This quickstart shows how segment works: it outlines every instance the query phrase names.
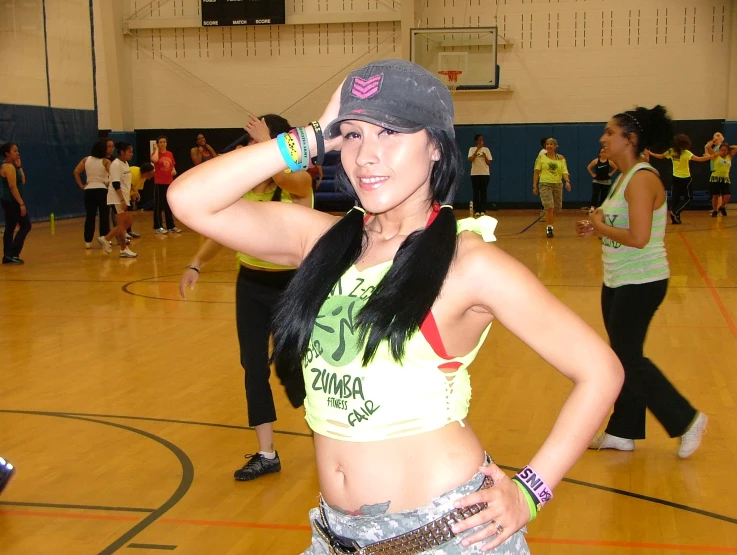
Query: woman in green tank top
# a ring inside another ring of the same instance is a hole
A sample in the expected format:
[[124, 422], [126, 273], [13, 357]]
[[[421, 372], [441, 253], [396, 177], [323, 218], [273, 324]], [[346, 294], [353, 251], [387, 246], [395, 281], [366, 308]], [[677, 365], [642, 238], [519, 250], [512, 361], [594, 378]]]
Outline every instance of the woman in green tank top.
[[625, 373], [625, 383], [618, 397], [605, 432], [595, 438], [589, 448], [630, 451], [634, 449], [634, 440], [645, 438], [646, 409], [650, 410], [671, 437], [681, 437], [678, 457], [687, 458], [698, 448], [708, 418], [696, 411], [668, 380], [659, 368], [642, 353], [650, 322], [665, 297], [670, 274], [663, 240], [666, 223], [667, 208], [664, 187], [656, 171], [639, 157], [644, 149], [668, 140], [673, 123], [662, 105], [652, 109], [640, 108], [615, 115], [607, 124], [601, 142], [608, 156], [618, 167], [621, 173], [604, 204], [591, 215], [591, 219], [578, 222], [577, 231], [580, 236], [598, 235], [602, 241], [604, 268], [604, 284], [601, 297], [603, 319], [612, 348], [621, 360]]

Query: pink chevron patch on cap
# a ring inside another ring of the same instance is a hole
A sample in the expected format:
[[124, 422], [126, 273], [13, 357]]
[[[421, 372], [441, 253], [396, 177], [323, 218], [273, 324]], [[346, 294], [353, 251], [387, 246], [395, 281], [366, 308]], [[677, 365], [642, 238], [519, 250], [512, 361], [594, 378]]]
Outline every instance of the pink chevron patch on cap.
[[354, 77], [351, 89], [350, 94], [360, 99], [365, 100], [377, 94], [381, 89], [384, 74], [380, 73], [368, 79], [363, 79], [359, 77]]

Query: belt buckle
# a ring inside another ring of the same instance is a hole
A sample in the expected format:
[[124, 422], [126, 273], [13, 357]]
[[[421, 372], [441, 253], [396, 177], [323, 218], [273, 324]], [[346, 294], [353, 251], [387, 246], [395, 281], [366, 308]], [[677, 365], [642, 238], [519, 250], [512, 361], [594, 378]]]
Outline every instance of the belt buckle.
[[317, 520], [314, 521], [315, 526], [322, 536], [322, 539], [328, 544], [329, 550], [331, 555], [349, 555], [359, 553], [360, 548], [354, 540], [351, 545], [347, 545], [340, 540], [329, 528], [327, 521], [321, 513], [321, 523]]

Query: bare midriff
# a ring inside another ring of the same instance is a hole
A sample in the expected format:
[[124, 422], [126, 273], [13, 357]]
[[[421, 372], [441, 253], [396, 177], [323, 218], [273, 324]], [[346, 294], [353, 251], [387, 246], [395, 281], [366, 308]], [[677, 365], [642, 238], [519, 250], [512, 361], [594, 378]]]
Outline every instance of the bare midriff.
[[455, 422], [434, 431], [398, 438], [363, 443], [342, 441], [315, 434], [315, 446], [320, 487], [323, 498], [331, 506], [352, 514], [357, 514], [363, 506], [389, 503], [389, 512], [397, 512], [411, 509], [427, 504], [431, 499], [457, 487], [470, 479], [484, 462], [484, 451], [475, 434], [466, 422], [464, 427]]

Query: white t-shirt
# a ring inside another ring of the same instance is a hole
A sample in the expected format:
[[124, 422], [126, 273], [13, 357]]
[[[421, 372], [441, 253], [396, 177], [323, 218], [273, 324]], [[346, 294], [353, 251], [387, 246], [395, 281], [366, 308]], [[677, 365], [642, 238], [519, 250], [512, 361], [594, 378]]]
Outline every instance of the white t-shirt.
[[119, 181], [121, 185], [120, 189], [123, 195], [123, 201], [128, 207], [130, 204], [131, 177], [130, 165], [126, 162], [122, 162], [117, 157], [111, 164], [109, 175], [110, 179], [110, 183], [107, 200], [108, 205], [115, 205], [121, 202], [117, 192], [113, 186], [113, 182]]
[[[476, 154], [476, 157], [472, 160], [471, 171], [471, 175], [490, 175], [490, 169], [486, 162], [486, 160], [481, 153], [485, 153], [488, 160], [492, 160], [491, 153], [487, 147], [481, 147]], [[477, 146], [474, 146], [469, 149], [468, 157], [472, 156], [476, 150]]]

